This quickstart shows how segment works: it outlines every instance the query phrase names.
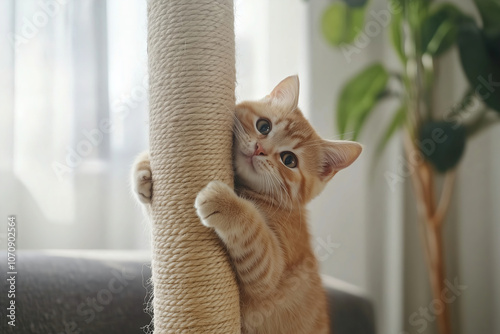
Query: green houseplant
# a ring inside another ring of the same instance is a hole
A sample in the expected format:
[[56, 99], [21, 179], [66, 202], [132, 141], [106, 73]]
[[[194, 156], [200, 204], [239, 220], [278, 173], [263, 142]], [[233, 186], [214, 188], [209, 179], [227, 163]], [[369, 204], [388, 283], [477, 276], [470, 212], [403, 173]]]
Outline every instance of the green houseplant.
[[[430, 281], [434, 298], [440, 299], [446, 277], [442, 230], [453, 191], [456, 168], [462, 158], [468, 138], [500, 120], [500, 0], [472, 0], [477, 8], [481, 18], [480, 23], [451, 3], [437, 3], [431, 0], [389, 0], [386, 14], [371, 14], [371, 20], [367, 20], [367, 0], [338, 0], [333, 2], [324, 10], [321, 27], [324, 38], [332, 45], [340, 48], [348, 61], [355, 54], [359, 53], [366, 39], [378, 33], [373, 20], [387, 28], [395, 51], [401, 63], [401, 72], [390, 72], [380, 63], [372, 64], [350, 79], [341, 90], [336, 108], [336, 117], [339, 134], [354, 140], [361, 134], [366, 120], [374, 110], [377, 103], [384, 99], [395, 98], [400, 101], [400, 107], [394, 110], [392, 119], [383, 131], [382, 139], [378, 146], [379, 154], [398, 129], [403, 129], [403, 141], [416, 198], [423, 246], [429, 272]], [[458, 47], [461, 63], [469, 88], [464, 94], [462, 100], [445, 113], [434, 110], [433, 95], [435, 88], [435, 70], [438, 59], [453, 47]], [[437, 324], [441, 334], [452, 333], [448, 304], [443, 303], [444, 310], [438, 316]], [[436, 174], [444, 174], [443, 188], [438, 196], [435, 184]], [[399, 175], [385, 174], [390, 185], [398, 181]]]

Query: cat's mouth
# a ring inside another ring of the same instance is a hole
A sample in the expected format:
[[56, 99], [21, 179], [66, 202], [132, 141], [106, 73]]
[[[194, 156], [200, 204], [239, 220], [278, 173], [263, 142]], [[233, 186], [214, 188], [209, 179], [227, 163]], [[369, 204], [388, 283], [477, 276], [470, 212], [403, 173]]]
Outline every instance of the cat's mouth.
[[254, 157], [256, 156], [252, 154], [253, 153], [247, 154], [241, 150], [240, 152], [244, 158], [246, 163], [250, 165], [255, 173], [256, 172], [257, 172], [255, 165]]

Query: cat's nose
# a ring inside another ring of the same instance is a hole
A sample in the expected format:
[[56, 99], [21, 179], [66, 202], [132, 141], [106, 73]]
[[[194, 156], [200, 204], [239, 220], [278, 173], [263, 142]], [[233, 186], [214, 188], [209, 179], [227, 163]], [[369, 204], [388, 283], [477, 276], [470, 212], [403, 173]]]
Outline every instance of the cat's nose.
[[255, 150], [253, 155], [255, 156], [256, 155], [263, 155], [263, 156], [267, 155], [264, 149], [260, 143], [256, 143], [256, 145]]

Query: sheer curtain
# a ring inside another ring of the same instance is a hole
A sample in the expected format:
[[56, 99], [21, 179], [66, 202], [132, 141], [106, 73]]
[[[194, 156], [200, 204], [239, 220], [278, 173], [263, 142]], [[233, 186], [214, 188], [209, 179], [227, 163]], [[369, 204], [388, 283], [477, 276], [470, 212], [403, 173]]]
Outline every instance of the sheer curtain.
[[[149, 227], [129, 191], [129, 171], [135, 155], [147, 148], [148, 112], [146, 34], [146, 0], [40, 0], [2, 0], [0, 4], [0, 34], [3, 48], [0, 54], [1, 84], [0, 125], [0, 214], [5, 217], [9, 214], [17, 214], [19, 223], [19, 247], [32, 249], [66, 248], [149, 248]], [[280, 11], [283, 4], [274, 5], [266, 0], [247, 1], [235, 0], [235, 24], [237, 51], [237, 100], [261, 98], [285, 76], [298, 72], [299, 49], [294, 37], [300, 26], [292, 24], [298, 9], [297, 3], [289, 7], [290, 14], [271, 18], [270, 13]], [[291, 33], [285, 37], [283, 28]]]
[[143, 216], [128, 192], [128, 175], [134, 155], [146, 148], [147, 133], [146, 16], [146, 3], [142, 1], [119, 1], [5, 0], [0, 3], [0, 32], [3, 48], [0, 60], [2, 101], [0, 114], [1, 154], [0, 212], [3, 217], [13, 213], [19, 217], [19, 248], [146, 248], [148, 235], [141, 223]]
[[[146, 39], [146, 0], [81, 0], [77, 1], [49, 0], [2, 0], [0, 4], [0, 34], [3, 46], [0, 61], [1, 74], [0, 171], [0, 214], [6, 217], [9, 213], [18, 215], [21, 248], [42, 249], [55, 248], [149, 248], [149, 227], [129, 191], [129, 172], [134, 156], [147, 148], [148, 94]], [[290, 20], [294, 16], [282, 15], [272, 21], [269, 14], [273, 8], [267, 0], [249, 2], [236, 0], [237, 88], [238, 100], [261, 98], [282, 78], [297, 71], [299, 55], [293, 34], [280, 38], [282, 29], [292, 27]], [[269, 30], [274, 32], [273, 43], [268, 35]]]

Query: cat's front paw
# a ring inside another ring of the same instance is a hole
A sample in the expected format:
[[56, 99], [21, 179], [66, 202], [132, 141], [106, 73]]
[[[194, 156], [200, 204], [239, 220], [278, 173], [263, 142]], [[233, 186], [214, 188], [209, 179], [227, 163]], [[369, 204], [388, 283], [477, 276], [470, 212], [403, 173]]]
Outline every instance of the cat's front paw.
[[144, 152], [137, 158], [134, 164], [133, 169], [132, 175], [133, 191], [137, 199], [142, 203], [147, 204], [151, 204], [152, 194], [152, 176], [149, 157], [149, 152]]
[[218, 227], [226, 223], [237, 215], [238, 205], [238, 197], [230, 187], [224, 183], [219, 181], [212, 181], [203, 189], [197, 195], [195, 202], [196, 211], [203, 224], [208, 227]]

